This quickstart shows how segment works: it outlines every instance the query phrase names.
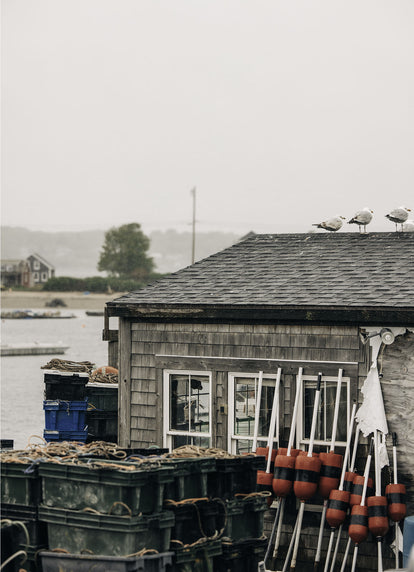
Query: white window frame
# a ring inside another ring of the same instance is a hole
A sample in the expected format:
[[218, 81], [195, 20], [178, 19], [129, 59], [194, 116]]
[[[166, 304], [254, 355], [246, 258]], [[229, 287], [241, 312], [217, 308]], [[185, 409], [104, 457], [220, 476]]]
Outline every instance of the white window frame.
[[[296, 447], [299, 448], [309, 445], [309, 439], [304, 439], [304, 405], [303, 398], [304, 394], [303, 390], [305, 381], [312, 381], [316, 383], [318, 379], [318, 375], [303, 375], [300, 389], [301, 393], [298, 410], [296, 432]], [[343, 376], [341, 383], [341, 388], [346, 384], [347, 392], [347, 424], [346, 431], [348, 434], [348, 428], [350, 416], [351, 400], [351, 378]], [[332, 382], [338, 382], [338, 376], [322, 376], [321, 391], [324, 391], [323, 381]], [[322, 440], [314, 439], [314, 445], [330, 446], [332, 440]], [[346, 446], [346, 441], [337, 441], [334, 443], [338, 446]]]
[[42, 283], [43, 281], [47, 281], [48, 277], [48, 276], [47, 272], [42, 272], [41, 275], [41, 279]]
[[[235, 393], [235, 378], [247, 378], [258, 379], [260, 373], [229, 372], [228, 375], [228, 452], [232, 454], [236, 454], [237, 448], [237, 441], [253, 441], [254, 437], [252, 436], [238, 435], [234, 433], [235, 417], [234, 405]], [[267, 446], [268, 436], [263, 437], [258, 435], [257, 440], [258, 446]], [[277, 374], [267, 374], [263, 374], [263, 380], [272, 380], [276, 383]]]
[[33, 263], [33, 269], [35, 270], [39, 270], [40, 268], [40, 262], [36, 260], [34, 260]]
[[[211, 447], [212, 429], [212, 371], [178, 370], [164, 370], [163, 375], [163, 446], [171, 451], [174, 436], [186, 436], [200, 438], [205, 438], [210, 440], [210, 445]], [[203, 376], [209, 378], [209, 385], [210, 389], [209, 394], [209, 432], [181, 431], [170, 429], [170, 375], [180, 375]]]
[[34, 272], [33, 275], [33, 280], [36, 282], [40, 281], [39, 280], [39, 274], [38, 272]]

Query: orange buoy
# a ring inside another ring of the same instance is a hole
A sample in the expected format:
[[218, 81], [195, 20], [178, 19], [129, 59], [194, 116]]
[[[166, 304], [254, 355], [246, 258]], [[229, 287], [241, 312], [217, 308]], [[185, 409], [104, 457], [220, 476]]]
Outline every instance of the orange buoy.
[[258, 470], [257, 473], [257, 490], [260, 491], [272, 491], [272, 485], [273, 475], [271, 472], [267, 473], [266, 472], [262, 470]]
[[314, 496], [317, 490], [318, 485], [318, 481], [321, 465], [321, 461], [319, 456], [313, 457], [304, 456], [299, 454], [295, 463], [295, 480], [293, 486], [294, 492], [297, 498], [301, 500], [307, 500]]
[[118, 374], [118, 369], [115, 368], [111, 366], [101, 366], [93, 371], [91, 375], [101, 374], [105, 375], [106, 374]]
[[[299, 450], [299, 452], [298, 456], [308, 456], [308, 452], [304, 450]], [[316, 452], [312, 452], [312, 457], [319, 458], [319, 453]]]
[[388, 515], [388, 508], [386, 496], [372, 496], [367, 498], [368, 514], [368, 526], [373, 535], [377, 537], [382, 537], [387, 533], [389, 528]]
[[[283, 448], [278, 448], [277, 453], [277, 455], [282, 455], [286, 456], [287, 454], [288, 448], [282, 447]], [[295, 449], [291, 448], [290, 452], [290, 456], [295, 457], [297, 457], [299, 454], [301, 450], [299, 449]]]
[[398, 522], [403, 519], [406, 515], [406, 490], [405, 485], [401, 484], [388, 484], [386, 487], [385, 492], [388, 504], [388, 514], [391, 520]]
[[348, 471], [346, 471], [344, 477], [344, 479], [343, 490], [348, 491], [350, 494], [352, 490], [353, 481], [356, 475], [356, 473]]
[[[353, 482], [350, 498], [350, 506], [358, 505], [361, 503], [364, 481], [364, 476], [360, 475], [355, 475]], [[367, 486], [366, 497], [372, 495], [373, 489], [373, 482], [372, 478], [368, 478], [368, 482]]]
[[318, 486], [318, 491], [322, 498], [327, 499], [329, 496], [331, 491], [338, 488], [341, 472], [343, 456], [330, 451], [329, 453], [321, 452], [319, 456], [321, 461], [321, 468]]
[[368, 528], [368, 507], [364, 505], [354, 505], [351, 510], [350, 523], [348, 533], [351, 539], [357, 544], [358, 544], [367, 538], [369, 529]]
[[279, 454], [276, 457], [274, 465], [274, 471], [272, 483], [272, 487], [274, 494], [278, 497], [285, 498], [290, 492], [293, 486], [295, 463], [296, 457]]
[[328, 523], [332, 528], [336, 528], [341, 525], [344, 521], [346, 517], [347, 512], [349, 505], [349, 499], [350, 495], [349, 491], [339, 490], [335, 489], [330, 491], [326, 514], [326, 519]]

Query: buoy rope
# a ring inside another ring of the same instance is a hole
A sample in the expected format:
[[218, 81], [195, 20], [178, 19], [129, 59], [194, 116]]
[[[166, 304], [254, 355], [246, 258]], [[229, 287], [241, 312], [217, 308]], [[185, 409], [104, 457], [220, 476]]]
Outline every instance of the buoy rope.
[[54, 358], [45, 365], [39, 369], [52, 369], [61, 371], [65, 371], [83, 373], [91, 373], [94, 368], [94, 364], [88, 361], [77, 362], [73, 361]]

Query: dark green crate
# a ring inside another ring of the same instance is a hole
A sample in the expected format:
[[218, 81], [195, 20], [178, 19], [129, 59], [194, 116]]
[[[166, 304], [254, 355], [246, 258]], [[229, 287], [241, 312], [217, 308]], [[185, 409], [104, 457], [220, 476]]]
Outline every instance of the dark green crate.
[[250, 539], [238, 542], [230, 542], [223, 540], [222, 545], [222, 554], [214, 558], [214, 572], [250, 572], [258, 570], [258, 563], [263, 560], [267, 544], [267, 538], [261, 538], [259, 539]]
[[[1, 463], [1, 502], [4, 503], [31, 506], [37, 506], [41, 501], [41, 483], [38, 472], [38, 468], [30, 463], [25, 464], [15, 463]], [[27, 470], [32, 471], [27, 474]]]
[[208, 496], [208, 476], [216, 470], [216, 459], [212, 457], [197, 457], [193, 458], [171, 458], [175, 465], [174, 471], [175, 481], [166, 486], [166, 498], [178, 501], [188, 498], [199, 498]]
[[88, 439], [101, 440], [109, 442], [117, 442], [118, 426], [118, 415], [117, 411], [102, 411], [92, 410], [86, 412], [86, 421], [88, 433]]
[[165, 552], [170, 548], [171, 530], [174, 523], [174, 516], [172, 512], [166, 511], [150, 515], [125, 516], [101, 514], [95, 512], [77, 511], [45, 507], [39, 507], [39, 518], [48, 525], [49, 550], [53, 550], [58, 548], [63, 549], [71, 553], [81, 553], [89, 550], [96, 554], [115, 556], [124, 556], [136, 553], [144, 548]]
[[141, 556], [129, 556], [125, 557], [107, 556], [83, 554], [65, 554], [48, 551], [44, 551], [40, 553], [43, 572], [118, 572], [167, 572], [172, 564], [173, 552], [166, 552], [159, 554], [152, 554]]
[[47, 543], [47, 528], [45, 524], [39, 521], [38, 516], [38, 507], [34, 507], [23, 505], [1, 503], [1, 513], [2, 519], [10, 521], [13, 523], [23, 523], [29, 535], [29, 543], [32, 545], [41, 545]]
[[[109, 513], [114, 503], [125, 503], [134, 515], [142, 513], [147, 514], [161, 511], [163, 506], [165, 486], [174, 481], [174, 464], [149, 463], [134, 464], [121, 461], [93, 461], [89, 460], [75, 465], [68, 463], [41, 463], [39, 470], [42, 480], [43, 506], [63, 507], [67, 509], [78, 509], [91, 508], [102, 513]], [[123, 471], [122, 467], [134, 467], [134, 471]]]
[[172, 572], [210, 572], [214, 569], [213, 567], [214, 557], [219, 556], [222, 552], [222, 543], [220, 539], [216, 540], [206, 540], [205, 542], [196, 544], [192, 546], [180, 546], [177, 544], [172, 543], [171, 548], [174, 552], [174, 563], [172, 568]]
[[118, 412], [118, 384], [94, 384], [88, 383], [86, 386], [86, 395], [88, 398], [89, 406], [90, 410], [113, 411]]
[[268, 508], [267, 501], [267, 497], [259, 496], [246, 497], [242, 500], [232, 500], [226, 502], [226, 523], [223, 537], [227, 537], [234, 541], [238, 541], [244, 539], [255, 538], [259, 538], [263, 535], [264, 519], [264, 513]]

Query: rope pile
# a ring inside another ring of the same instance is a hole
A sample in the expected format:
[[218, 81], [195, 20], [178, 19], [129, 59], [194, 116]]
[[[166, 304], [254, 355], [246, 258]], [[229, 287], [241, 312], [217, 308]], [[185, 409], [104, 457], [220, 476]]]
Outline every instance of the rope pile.
[[222, 449], [218, 448], [204, 448], [192, 445], [185, 445], [174, 449], [171, 453], [165, 454], [169, 458], [178, 458], [201, 457], [230, 458], [235, 458], [239, 456], [233, 455]]
[[91, 374], [90, 373], [89, 381], [93, 383], [102, 383], [117, 384], [118, 382], [118, 374], [112, 373], [104, 373], [96, 371]]
[[87, 373], [91, 373], [94, 367], [94, 364], [88, 361], [78, 362], [56, 358], [54, 358], [45, 365], [39, 369], [52, 369], [62, 371], [70, 372]]

